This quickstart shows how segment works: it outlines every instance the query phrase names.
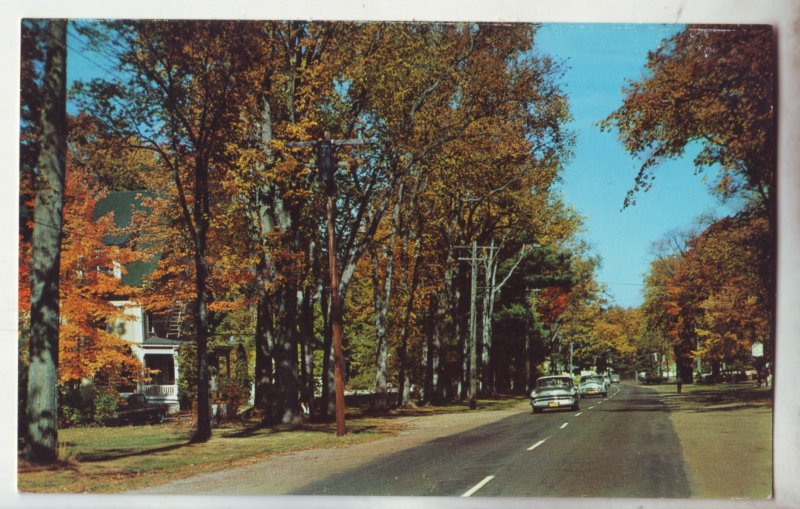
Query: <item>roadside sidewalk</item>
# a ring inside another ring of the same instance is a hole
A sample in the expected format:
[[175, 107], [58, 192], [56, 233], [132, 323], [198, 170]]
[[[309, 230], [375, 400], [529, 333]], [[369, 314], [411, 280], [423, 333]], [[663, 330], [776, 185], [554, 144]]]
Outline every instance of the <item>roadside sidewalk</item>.
[[755, 499], [770, 498], [772, 494], [773, 448], [772, 431], [772, 399], [768, 390], [744, 383], [740, 384], [701, 385], [683, 385], [683, 394], [677, 394], [675, 384], [647, 386], [657, 391], [670, 412], [670, 419], [679, 438], [689, 481], [692, 497], [730, 499], [734, 498]]
[[264, 461], [224, 471], [204, 474], [148, 488], [126, 492], [126, 494], [186, 494], [199, 495], [203, 494], [224, 495], [285, 495], [305, 485], [315, 479], [320, 479], [338, 473], [342, 464], [350, 468], [364, 464], [377, 458], [411, 448], [434, 439], [464, 431], [497, 421], [518, 413], [530, 411], [526, 400], [508, 409], [453, 413], [397, 418], [398, 422], [403, 424], [404, 428], [398, 435], [375, 441], [344, 448], [318, 449], [276, 456]]

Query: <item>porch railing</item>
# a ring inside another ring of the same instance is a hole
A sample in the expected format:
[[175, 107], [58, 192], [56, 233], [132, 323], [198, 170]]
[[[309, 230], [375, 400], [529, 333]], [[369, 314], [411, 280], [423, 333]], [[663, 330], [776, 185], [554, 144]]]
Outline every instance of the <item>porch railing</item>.
[[142, 393], [149, 397], [173, 397], [177, 395], [177, 385], [146, 385], [142, 387]]

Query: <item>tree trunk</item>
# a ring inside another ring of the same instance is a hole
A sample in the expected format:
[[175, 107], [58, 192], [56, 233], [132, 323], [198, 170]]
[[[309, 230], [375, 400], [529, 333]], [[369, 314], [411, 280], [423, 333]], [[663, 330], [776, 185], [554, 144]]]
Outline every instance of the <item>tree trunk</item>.
[[60, 313], [59, 298], [61, 235], [63, 219], [62, 213], [66, 164], [66, 39], [67, 21], [63, 19], [47, 21], [45, 48], [46, 59], [42, 98], [41, 123], [41, 143], [36, 181], [31, 266], [30, 270], [31, 326], [27, 394], [25, 459], [37, 463], [50, 463], [57, 459], [58, 342]]
[[423, 404], [427, 404], [432, 402], [434, 398], [434, 373], [436, 369], [434, 366], [437, 353], [434, 348], [434, 335], [436, 331], [435, 312], [436, 302], [436, 297], [433, 293], [427, 296], [427, 303], [423, 320], [424, 349], [423, 354], [424, 380], [423, 384], [422, 399]]
[[322, 392], [321, 413], [324, 418], [331, 418], [335, 416], [335, 390], [334, 367], [334, 356], [330, 323], [330, 309], [328, 296], [327, 292], [324, 290], [320, 292], [320, 307], [322, 311], [323, 319], [324, 340], [323, 351], [322, 386]]
[[387, 274], [385, 278], [380, 278], [380, 261], [374, 252], [372, 256], [373, 270], [373, 294], [375, 313], [376, 357], [376, 374], [374, 408], [380, 410], [386, 410], [388, 406], [388, 357], [389, 351], [387, 326], [388, 302], [391, 292], [391, 280], [390, 273], [392, 269], [392, 255], [388, 253], [387, 266]]
[[380, 273], [380, 261], [375, 253], [372, 254], [374, 273], [373, 279], [376, 328], [376, 384], [374, 405], [377, 410], [384, 410], [388, 408], [388, 384], [387, 380], [389, 343], [388, 328], [388, 316], [391, 299], [393, 280], [394, 256], [394, 243], [399, 233], [401, 205], [404, 192], [404, 183], [401, 182], [393, 209], [392, 225], [390, 234], [383, 247], [383, 256], [386, 261], [386, 268], [385, 277], [381, 280]]
[[[414, 300], [419, 278], [419, 264], [421, 256], [418, 254], [415, 257], [412, 269], [412, 279], [406, 307], [404, 314], [401, 332], [401, 341], [399, 351], [400, 368], [399, 379], [400, 388], [399, 397], [400, 406], [406, 407], [411, 405], [410, 396], [410, 369], [408, 359], [408, 346], [409, 326], [411, 314], [414, 306]], [[415, 251], [419, 254], [419, 248], [420, 242], [418, 237], [415, 242]]]
[[486, 264], [484, 272], [484, 286], [481, 321], [482, 325], [481, 344], [481, 392], [486, 395], [491, 395], [495, 391], [492, 383], [491, 358], [492, 347], [491, 328], [491, 302], [493, 298], [492, 262], [494, 256], [493, 249], [489, 249], [487, 254], [484, 255], [486, 259]]
[[308, 409], [313, 408], [313, 404], [315, 384], [313, 373], [314, 321], [312, 298], [313, 300], [312, 287], [309, 285], [303, 292], [298, 294], [300, 299], [299, 325], [299, 329], [301, 341], [301, 378], [302, 384], [301, 388], [302, 402], [308, 405]]
[[432, 337], [429, 361], [431, 368], [431, 402], [438, 403], [444, 399], [444, 395], [442, 390], [441, 377], [442, 339], [441, 329], [439, 325], [441, 315], [439, 307], [438, 299], [435, 304], [431, 318], [435, 321], [432, 328]]
[[293, 423], [299, 416], [297, 361], [297, 335], [296, 330], [297, 302], [296, 287], [292, 284], [287, 282], [280, 290], [276, 291], [275, 316], [275, 355], [279, 397], [278, 415], [273, 416], [282, 423]]
[[211, 296], [207, 286], [209, 275], [209, 267], [206, 259], [207, 237], [210, 219], [209, 206], [208, 171], [208, 162], [200, 158], [195, 165], [194, 202], [193, 214], [196, 229], [195, 244], [195, 270], [197, 299], [196, 304], [195, 324], [197, 345], [198, 391], [198, 424], [193, 440], [200, 442], [207, 441], [211, 436], [210, 379], [207, 352], [207, 343], [211, 333], [209, 326], [210, 320], [208, 306], [211, 300]]
[[477, 311], [476, 307], [477, 303], [477, 263], [475, 259], [477, 255], [477, 242], [473, 241], [471, 250], [472, 254], [470, 289], [470, 310], [469, 343], [469, 403], [471, 409], [477, 409]]
[[263, 411], [264, 421], [270, 423], [271, 412], [269, 406], [274, 399], [273, 376], [273, 361], [272, 357], [273, 347], [273, 326], [269, 299], [266, 289], [266, 278], [264, 274], [266, 263], [262, 254], [257, 267], [257, 274], [258, 299], [256, 315], [255, 352], [255, 407]]
[[456, 284], [456, 290], [455, 292], [456, 304], [453, 315], [453, 319], [455, 324], [455, 333], [457, 338], [459, 355], [461, 361], [460, 365], [461, 369], [459, 377], [459, 382], [458, 397], [462, 400], [468, 398], [469, 386], [469, 353], [470, 355], [468, 335], [469, 329], [464, 322], [468, 320], [468, 311], [467, 292], [463, 291], [467, 281], [465, 272], [459, 269]]
[[533, 382], [533, 353], [531, 347], [531, 342], [530, 337], [526, 335], [523, 355], [524, 357], [524, 385], [526, 394], [532, 390]]

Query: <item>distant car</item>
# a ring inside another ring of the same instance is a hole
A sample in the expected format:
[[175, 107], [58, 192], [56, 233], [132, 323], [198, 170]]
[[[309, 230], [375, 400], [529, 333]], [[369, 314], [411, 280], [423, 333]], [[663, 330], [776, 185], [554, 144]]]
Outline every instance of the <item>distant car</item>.
[[586, 375], [580, 377], [579, 391], [581, 399], [582, 398], [593, 396], [607, 397], [607, 388], [601, 376], [599, 375]]
[[610, 375], [610, 379], [612, 383], [620, 383], [620, 376], [621, 375], [614, 373]]
[[662, 377], [655, 374], [647, 374], [643, 376], [640, 376], [639, 381], [642, 384], [648, 385], [653, 384], [660, 384], [665, 383], [666, 380]]
[[120, 424], [139, 423], [160, 423], [164, 421], [168, 413], [168, 405], [153, 403], [149, 402], [144, 394], [134, 393], [126, 397], [118, 412], [117, 422]]
[[570, 376], [547, 376], [537, 379], [535, 387], [531, 394], [531, 405], [533, 413], [539, 413], [546, 409], [555, 409], [567, 407], [573, 410], [579, 409], [579, 403], [580, 397], [572, 379]]

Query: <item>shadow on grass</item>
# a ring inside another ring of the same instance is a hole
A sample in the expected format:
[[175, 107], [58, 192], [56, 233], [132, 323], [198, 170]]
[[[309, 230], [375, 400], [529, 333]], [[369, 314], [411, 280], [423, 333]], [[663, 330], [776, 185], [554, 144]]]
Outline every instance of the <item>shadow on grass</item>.
[[125, 448], [107, 449], [89, 453], [77, 453], [76, 460], [83, 462], [95, 462], [116, 460], [123, 458], [134, 457], [176, 450], [193, 444], [190, 439], [185, 442], [166, 446], [151, 448]]
[[30, 474], [47, 471], [58, 472], [66, 470], [78, 473], [80, 468], [71, 460], [57, 460], [56, 462], [47, 464], [39, 464], [30, 462], [18, 455], [18, 474]]
[[[363, 400], [360, 405], [348, 406], [348, 418], [381, 418], [392, 419], [404, 417], [418, 417], [448, 413], [475, 412], [469, 409], [469, 400], [460, 400], [403, 407], [394, 405], [387, 409], [377, 409], [372, 406], [370, 400]], [[490, 399], [482, 399], [478, 401], [477, 407], [478, 411], [506, 410], [511, 408], [516, 403], [527, 401], [527, 396], [498, 394]]]
[[685, 410], [691, 413], [723, 412], [727, 412], [750, 409], [755, 410], [769, 410], [772, 406], [763, 404], [733, 404], [735, 405], [723, 406], [714, 406], [706, 408], [698, 408], [687, 410]]
[[701, 404], [714, 405], [718, 405], [745, 402], [754, 402], [771, 403], [772, 399], [772, 395], [770, 391], [753, 387], [737, 387], [722, 391], [704, 390], [693, 391], [687, 394], [689, 400]]
[[725, 385], [686, 391], [682, 394], [672, 393], [662, 393], [660, 397], [668, 405], [672, 406], [674, 411], [693, 413], [720, 412], [729, 412], [737, 410], [756, 409], [767, 410], [772, 408], [772, 395], [770, 391], [748, 385]]
[[[250, 438], [259, 435], [264, 436], [275, 435], [281, 433], [296, 431], [318, 432], [331, 433], [335, 432], [335, 422], [327, 421], [316, 421], [310, 420], [304, 423], [288, 425], [269, 425], [262, 422], [251, 423], [240, 429], [235, 430], [231, 430], [221, 433], [222, 438]], [[378, 429], [378, 425], [359, 425], [347, 424], [347, 432], [353, 434], [358, 434], [368, 431]]]

